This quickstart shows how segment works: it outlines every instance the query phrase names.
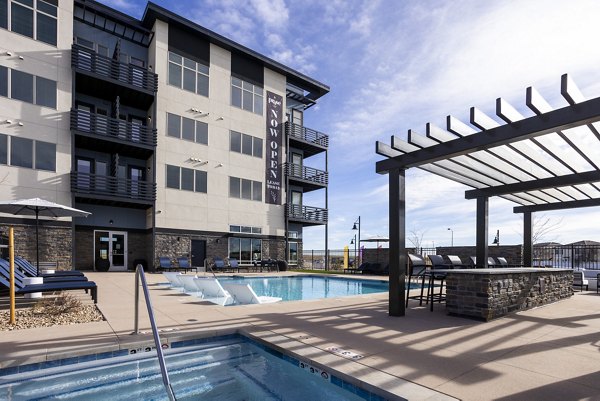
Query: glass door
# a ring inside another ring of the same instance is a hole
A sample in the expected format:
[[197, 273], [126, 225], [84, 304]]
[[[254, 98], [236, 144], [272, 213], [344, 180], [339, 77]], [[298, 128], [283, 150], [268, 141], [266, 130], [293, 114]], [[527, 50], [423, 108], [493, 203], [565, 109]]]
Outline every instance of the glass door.
[[94, 234], [95, 241], [94, 242], [95, 268], [98, 271], [127, 271], [127, 232], [96, 230]]

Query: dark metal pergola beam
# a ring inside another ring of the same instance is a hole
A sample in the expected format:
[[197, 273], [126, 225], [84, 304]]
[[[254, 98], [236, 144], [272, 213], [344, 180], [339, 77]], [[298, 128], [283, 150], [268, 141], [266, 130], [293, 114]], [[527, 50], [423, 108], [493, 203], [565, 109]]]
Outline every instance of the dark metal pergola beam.
[[578, 208], [587, 207], [591, 207], [600, 206], [600, 199], [589, 199], [570, 201], [566, 201], [558, 203], [554, 203], [538, 205], [518, 206], [513, 208], [513, 212], [516, 213], [534, 212], [545, 211], [560, 210]]
[[469, 190], [465, 191], [465, 199], [473, 199], [484, 196], [488, 197], [497, 196], [522, 192], [552, 188], [572, 185], [583, 184], [600, 181], [600, 170], [554, 177], [534, 180], [479, 189]]
[[395, 168], [410, 168], [470, 153], [475, 151], [484, 150], [522, 140], [531, 138], [596, 122], [600, 120], [600, 98], [595, 98], [584, 102], [548, 112], [540, 116], [533, 116], [511, 124], [502, 125], [488, 130], [483, 134], [460, 138], [416, 151], [380, 161], [376, 163], [376, 173], [383, 173]]

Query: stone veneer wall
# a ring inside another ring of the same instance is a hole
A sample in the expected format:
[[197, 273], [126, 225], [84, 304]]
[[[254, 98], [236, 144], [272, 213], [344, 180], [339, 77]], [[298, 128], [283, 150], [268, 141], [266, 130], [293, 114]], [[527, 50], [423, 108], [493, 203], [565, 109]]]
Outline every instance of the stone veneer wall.
[[[72, 245], [72, 234], [70, 225], [53, 225], [51, 221], [40, 221], [39, 230], [39, 258], [40, 262], [56, 262], [59, 270], [68, 270], [72, 269], [72, 257], [71, 253]], [[14, 228], [14, 233], [15, 255], [23, 257], [35, 265], [36, 259], [36, 242], [35, 225], [15, 224], [1, 224], [0, 231], [8, 237], [9, 226]]]
[[527, 269], [514, 269], [522, 272], [513, 272], [484, 274], [477, 274], [465, 273], [448, 275], [446, 283], [446, 308], [449, 314], [471, 317], [488, 321], [516, 311], [524, 310], [555, 302], [573, 295], [572, 283], [573, 275], [571, 270], [556, 270], [523, 272]]

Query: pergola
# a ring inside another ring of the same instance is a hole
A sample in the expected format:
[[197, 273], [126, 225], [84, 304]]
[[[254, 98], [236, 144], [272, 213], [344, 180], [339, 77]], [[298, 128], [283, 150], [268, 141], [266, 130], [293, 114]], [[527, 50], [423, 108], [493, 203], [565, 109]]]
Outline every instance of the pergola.
[[594, 124], [600, 120], [600, 97], [586, 100], [569, 76], [565, 74], [561, 78], [561, 94], [568, 103], [566, 107], [555, 109], [532, 87], [526, 89], [526, 105], [534, 115], [527, 118], [502, 98], [496, 99], [496, 114], [505, 124], [501, 124], [473, 106], [470, 111], [470, 126], [449, 115], [446, 130], [427, 123], [425, 136], [408, 130], [408, 142], [392, 135], [391, 146], [377, 141], [376, 152], [388, 158], [376, 163], [376, 173], [389, 174], [389, 235], [390, 241], [389, 264], [390, 277], [389, 296], [389, 315], [402, 317], [405, 313], [405, 272], [406, 264], [405, 227], [405, 170], [416, 167], [471, 187], [465, 194], [466, 199], [477, 199], [476, 228], [476, 247], [477, 267], [487, 268], [488, 252], [488, 205], [490, 196], [498, 196], [519, 204], [513, 210], [524, 215], [523, 239], [523, 262], [525, 266], [532, 266], [532, 212], [584, 207], [600, 206], [600, 133]]

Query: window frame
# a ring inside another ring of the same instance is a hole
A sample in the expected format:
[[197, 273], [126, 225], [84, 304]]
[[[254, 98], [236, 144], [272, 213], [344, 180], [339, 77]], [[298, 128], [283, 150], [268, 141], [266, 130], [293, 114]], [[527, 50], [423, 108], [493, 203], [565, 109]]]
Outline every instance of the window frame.
[[[249, 156], [261, 159], [263, 158], [263, 146], [264, 142], [263, 138], [257, 137], [233, 130], [230, 130], [230, 151], [241, 154], [245, 156]], [[250, 142], [250, 153], [247, 153], [244, 147], [245, 140]], [[234, 145], [233, 138], [239, 135], [239, 150]]]
[[[244, 200], [262, 202], [262, 198], [263, 184], [261, 181], [256, 181], [248, 179], [237, 177], [229, 176], [229, 197], [232, 198]], [[244, 184], [249, 187], [249, 197], [244, 197]], [[231, 190], [235, 187], [237, 187], [236, 193], [240, 196], [234, 196], [234, 191]], [[238, 184], [234, 185], [234, 180], [238, 180]], [[259, 187], [260, 189], [256, 188]]]
[[[165, 188], [170, 189], [180, 190], [190, 192], [203, 193], [207, 193], [208, 182], [207, 173], [206, 171], [188, 168], [189, 167], [184, 167], [165, 164], [166, 168], [165, 183]], [[176, 168], [178, 172], [178, 186], [169, 186], [169, 169], [174, 173]], [[188, 184], [184, 189], [184, 172], [191, 173], [191, 190]], [[201, 177], [201, 183], [203, 183], [202, 188], [198, 188], [199, 177]]]
[[[167, 60], [167, 84], [174, 87], [206, 97], [209, 97], [210, 91], [210, 66], [200, 62], [191, 59], [169, 50]], [[171, 65], [179, 69], [179, 84], [171, 82]], [[185, 87], [185, 82], [186, 72], [189, 74], [193, 74], [193, 91]], [[199, 77], [207, 79], [206, 91], [204, 92], [203, 87], [201, 88], [199, 84], [200, 80]], [[180, 62], [176, 61], [175, 58], [180, 58]], [[190, 67], [193, 62], [194, 68]], [[188, 62], [186, 66], [186, 61]]]
[[[253, 84], [241, 78], [231, 75], [230, 86], [231, 87], [230, 94], [230, 105], [237, 108], [262, 116], [264, 111], [264, 88], [258, 85]], [[233, 102], [238, 98], [233, 94], [239, 92], [239, 106]], [[256, 101], [260, 98], [260, 102]], [[260, 111], [258, 106], [260, 103]], [[241, 82], [238, 85], [237, 81]], [[244, 99], [249, 99], [250, 99], [245, 101]], [[246, 104], [247, 102], [251, 104]]]
[[[58, 36], [58, 28], [59, 6], [43, 0], [38, 0], [32, 1], [30, 5], [14, 0], [6, 0], [6, 8], [5, 13], [6, 21], [0, 21], [0, 28], [8, 30], [14, 33], [49, 45], [57, 48]], [[13, 29], [13, 25], [19, 25], [14, 23], [13, 18], [13, 6], [22, 8], [31, 12], [31, 35], [27, 32], [18, 31]], [[48, 22], [54, 21], [54, 36], [46, 40], [39, 38], [38, 19], [40, 16]], [[43, 6], [39, 8], [38, 3]]]
[[[207, 123], [172, 113], [166, 111], [166, 136], [203, 145], [208, 145], [209, 141], [209, 126]], [[193, 123], [193, 134], [184, 137], [184, 121], [188, 121]], [[177, 120], [177, 135], [171, 130], [176, 128], [171, 126], [172, 118]], [[205, 127], [205, 132], [200, 132], [199, 127]]]

